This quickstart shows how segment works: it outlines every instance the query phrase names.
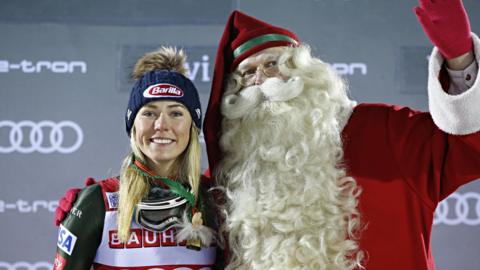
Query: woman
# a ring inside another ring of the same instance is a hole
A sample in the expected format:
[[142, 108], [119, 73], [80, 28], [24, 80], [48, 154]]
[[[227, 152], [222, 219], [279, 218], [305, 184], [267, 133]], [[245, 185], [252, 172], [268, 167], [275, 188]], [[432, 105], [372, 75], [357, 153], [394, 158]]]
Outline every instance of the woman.
[[214, 237], [214, 231], [207, 225], [205, 196], [200, 189], [200, 147], [198, 135], [201, 127], [201, 112], [198, 94], [193, 84], [185, 75], [184, 63], [185, 59], [183, 52], [163, 47], [158, 50], [147, 54], [138, 61], [134, 69], [133, 76], [136, 80], [131, 93], [125, 118], [132, 153], [126, 157], [121, 168], [120, 177], [110, 178], [85, 188], [80, 192], [72, 209], [60, 226], [54, 269], [89, 269], [93, 265], [95, 269], [153, 269], [210, 269], [215, 261], [215, 247], [210, 246]]

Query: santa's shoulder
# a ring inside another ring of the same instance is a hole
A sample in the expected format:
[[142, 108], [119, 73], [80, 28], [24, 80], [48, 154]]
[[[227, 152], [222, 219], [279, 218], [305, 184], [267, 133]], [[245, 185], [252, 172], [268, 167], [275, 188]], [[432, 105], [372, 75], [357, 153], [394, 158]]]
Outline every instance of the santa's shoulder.
[[422, 112], [405, 106], [383, 103], [360, 103], [354, 107], [344, 128], [344, 132], [354, 130], [359, 133], [362, 130], [367, 130], [372, 131], [381, 128], [391, 128], [393, 125], [396, 128], [400, 128], [405, 125], [422, 124], [432, 125], [433, 123], [431, 116], [428, 112]]

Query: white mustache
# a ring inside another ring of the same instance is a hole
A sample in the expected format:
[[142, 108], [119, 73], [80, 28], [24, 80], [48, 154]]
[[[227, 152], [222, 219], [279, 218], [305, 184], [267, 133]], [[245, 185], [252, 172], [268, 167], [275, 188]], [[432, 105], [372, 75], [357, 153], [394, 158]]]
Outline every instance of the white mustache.
[[254, 85], [243, 89], [240, 93], [227, 95], [222, 98], [221, 109], [222, 114], [228, 119], [236, 119], [241, 117], [247, 112], [254, 108], [259, 104], [262, 97], [261, 91], [259, 86]]
[[273, 77], [275, 78], [270, 78], [266, 80], [261, 86], [261, 90], [266, 99], [270, 101], [287, 101], [296, 97], [303, 91], [304, 85], [303, 81], [299, 77], [295, 77], [291, 78], [285, 82], [279, 78]]
[[228, 119], [236, 119], [241, 117], [259, 105], [262, 101], [283, 102], [293, 99], [301, 94], [304, 88], [303, 80], [298, 77], [291, 78], [285, 82], [279, 78], [274, 77], [272, 78], [268, 78], [263, 84], [250, 86], [240, 91], [239, 93], [227, 95], [222, 98], [221, 109], [221, 113]]

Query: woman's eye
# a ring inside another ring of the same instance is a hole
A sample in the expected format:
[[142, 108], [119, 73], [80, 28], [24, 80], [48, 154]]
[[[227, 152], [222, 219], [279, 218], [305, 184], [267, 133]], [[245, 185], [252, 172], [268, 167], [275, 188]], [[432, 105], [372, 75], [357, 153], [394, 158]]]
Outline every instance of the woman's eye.
[[154, 116], [154, 113], [150, 111], [145, 111], [141, 114], [143, 115], [141, 116], [150, 117]]
[[178, 117], [183, 116], [183, 112], [179, 111], [172, 111], [171, 114], [171, 116], [176, 117]]

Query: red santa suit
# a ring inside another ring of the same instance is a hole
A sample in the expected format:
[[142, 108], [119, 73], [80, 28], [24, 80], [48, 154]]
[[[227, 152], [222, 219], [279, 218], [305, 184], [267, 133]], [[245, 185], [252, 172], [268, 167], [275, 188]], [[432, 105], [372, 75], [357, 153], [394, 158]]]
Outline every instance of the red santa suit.
[[[438, 78], [445, 60], [435, 48], [430, 59], [428, 85], [430, 113], [418, 112], [408, 108], [383, 104], [361, 104], [354, 107], [351, 114], [343, 120], [345, 124], [342, 134], [344, 145], [344, 163], [348, 175], [354, 178], [362, 190], [359, 200], [359, 208], [365, 227], [360, 236], [360, 248], [367, 254], [363, 265], [370, 270], [399, 269], [434, 270], [434, 262], [431, 252], [430, 238], [435, 209], [438, 203], [462, 185], [480, 177], [480, 83], [476, 80], [472, 86], [461, 94], [451, 95], [444, 91]], [[218, 144], [221, 117], [219, 107], [223, 89], [223, 73], [228, 71], [232, 59], [228, 59], [229, 41], [232, 38], [228, 24], [220, 45], [228, 44], [218, 51], [215, 74], [209, 105], [207, 111], [204, 130], [209, 158], [210, 168], [213, 172], [222, 157]], [[480, 42], [477, 36], [473, 36], [477, 64], [480, 54]], [[289, 32], [266, 25], [268, 31], [295, 37]], [[281, 44], [274, 45], [266, 43], [253, 49], [257, 51], [270, 47], [285, 45]], [[259, 34], [252, 29], [245, 40]], [[251, 20], [253, 24], [264, 25], [265, 23]]]
[[[430, 238], [435, 209], [438, 203], [464, 184], [480, 178], [480, 87], [477, 80], [471, 88], [459, 95], [448, 95], [441, 87], [438, 77], [443, 61], [436, 48], [432, 55], [429, 67], [429, 105], [431, 113], [417, 112], [405, 107], [391, 106], [380, 104], [363, 104], [356, 106], [342, 133], [344, 140], [344, 158], [348, 174], [354, 178], [362, 189], [359, 208], [366, 226], [360, 238], [360, 246], [367, 254], [366, 269], [434, 269], [434, 262], [431, 252]], [[475, 54], [480, 55], [478, 38], [474, 36]]]

